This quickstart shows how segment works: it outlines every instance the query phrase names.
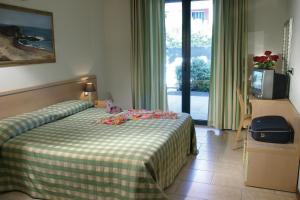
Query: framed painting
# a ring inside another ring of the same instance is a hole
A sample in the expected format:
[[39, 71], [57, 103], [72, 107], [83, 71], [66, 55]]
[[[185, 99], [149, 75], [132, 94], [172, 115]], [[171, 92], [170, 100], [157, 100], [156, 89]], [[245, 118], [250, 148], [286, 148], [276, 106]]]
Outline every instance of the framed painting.
[[3, 4], [0, 4], [0, 67], [4, 67], [8, 66], [26, 64], [51, 63], [56, 62], [54, 37], [53, 22], [53, 13], [25, 8]]

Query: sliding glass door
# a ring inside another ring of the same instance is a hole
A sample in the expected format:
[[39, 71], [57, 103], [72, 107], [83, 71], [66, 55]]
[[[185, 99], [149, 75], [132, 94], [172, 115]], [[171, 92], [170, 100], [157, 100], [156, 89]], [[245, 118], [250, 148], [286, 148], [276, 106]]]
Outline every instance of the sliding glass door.
[[199, 124], [206, 124], [208, 116], [208, 104], [209, 96], [210, 74], [211, 53], [212, 19], [212, 0], [205, 0], [197, 1], [185, 0], [181, 1], [175, 0], [166, 0], [166, 47], [167, 62], [166, 67], [167, 74], [168, 102], [169, 110], [177, 112], [183, 112], [190, 113], [194, 120]]
[[166, 3], [165, 8], [165, 13], [166, 35], [166, 75], [167, 87], [168, 99], [168, 107], [170, 111], [178, 112], [182, 112], [182, 70], [183, 66], [182, 65], [182, 2], [173, 2]]

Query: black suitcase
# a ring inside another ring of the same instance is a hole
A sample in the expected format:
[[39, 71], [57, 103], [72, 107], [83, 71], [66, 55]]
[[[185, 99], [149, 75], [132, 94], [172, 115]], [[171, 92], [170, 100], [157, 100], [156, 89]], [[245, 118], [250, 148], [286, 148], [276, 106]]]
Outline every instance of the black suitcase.
[[279, 116], [265, 116], [261, 117], [258, 117], [253, 119], [250, 127], [249, 130], [253, 138], [258, 141], [272, 143], [293, 143], [294, 135], [293, 130], [286, 120], [283, 117]]

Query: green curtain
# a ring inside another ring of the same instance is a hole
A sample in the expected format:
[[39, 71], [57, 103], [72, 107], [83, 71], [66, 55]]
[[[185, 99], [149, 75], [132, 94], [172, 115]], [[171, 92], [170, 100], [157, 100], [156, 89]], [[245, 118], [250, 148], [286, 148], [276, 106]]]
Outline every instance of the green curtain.
[[157, 109], [166, 110], [167, 100], [165, 80], [165, 26], [164, 22], [165, 16], [165, 7], [164, 0], [131, 0], [131, 21], [132, 57], [132, 87], [133, 107], [140, 109]]
[[235, 89], [240, 88], [245, 100], [247, 92], [247, 45], [248, 41], [247, 26], [247, 0], [213, 0], [213, 12], [214, 12], [212, 48], [212, 68], [209, 109], [209, 114], [208, 125], [221, 129], [229, 129], [236, 130], [239, 122], [240, 109]]

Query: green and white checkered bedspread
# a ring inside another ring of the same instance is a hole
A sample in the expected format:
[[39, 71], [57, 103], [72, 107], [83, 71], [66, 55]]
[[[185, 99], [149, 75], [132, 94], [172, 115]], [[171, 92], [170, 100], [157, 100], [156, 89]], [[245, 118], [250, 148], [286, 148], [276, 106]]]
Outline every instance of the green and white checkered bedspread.
[[63, 200], [68, 199], [79, 200], [114, 199], [166, 199], [163, 190], [173, 182], [180, 169], [185, 162], [188, 155], [197, 153], [195, 133], [191, 117], [186, 114], [181, 114], [177, 120], [159, 119], [132, 121], [116, 126], [111, 126], [94, 123], [97, 119], [109, 116], [104, 110], [91, 107], [76, 101], [55, 107], [48, 108], [29, 114], [7, 120], [0, 121], [0, 192], [17, 190], [25, 192], [35, 198], [57, 200]]

